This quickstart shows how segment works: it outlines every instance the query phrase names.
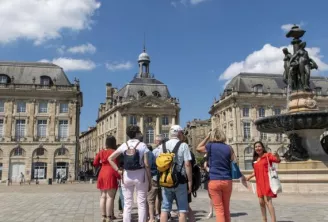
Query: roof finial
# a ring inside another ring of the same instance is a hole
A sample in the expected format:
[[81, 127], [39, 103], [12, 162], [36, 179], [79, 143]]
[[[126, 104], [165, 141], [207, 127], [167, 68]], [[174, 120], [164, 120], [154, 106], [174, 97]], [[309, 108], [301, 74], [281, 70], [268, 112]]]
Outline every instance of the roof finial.
[[143, 52], [146, 52], [146, 42], [145, 31], [144, 34], [144, 39], [143, 48]]

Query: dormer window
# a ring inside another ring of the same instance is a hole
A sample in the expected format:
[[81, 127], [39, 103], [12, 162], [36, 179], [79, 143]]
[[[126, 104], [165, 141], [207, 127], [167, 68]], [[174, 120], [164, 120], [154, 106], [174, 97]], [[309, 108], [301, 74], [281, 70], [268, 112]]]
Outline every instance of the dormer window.
[[145, 97], [146, 96], [145, 92], [141, 90], [142, 91], [138, 91], [138, 95], [141, 97]]
[[320, 87], [316, 87], [315, 89], [315, 93], [317, 96], [321, 96], [322, 94], [322, 88]]
[[259, 84], [257, 86], [256, 84], [253, 88], [253, 91], [256, 93], [262, 93], [263, 91], [263, 85]]
[[153, 96], [158, 97], [158, 98], [162, 96], [161, 95], [158, 91], [154, 91], [153, 94]]
[[49, 86], [51, 84], [51, 80], [50, 77], [46, 76], [41, 76], [40, 79], [40, 84], [45, 86]]
[[0, 75], [0, 84], [5, 84], [9, 83], [9, 79], [8, 76], [4, 75]]

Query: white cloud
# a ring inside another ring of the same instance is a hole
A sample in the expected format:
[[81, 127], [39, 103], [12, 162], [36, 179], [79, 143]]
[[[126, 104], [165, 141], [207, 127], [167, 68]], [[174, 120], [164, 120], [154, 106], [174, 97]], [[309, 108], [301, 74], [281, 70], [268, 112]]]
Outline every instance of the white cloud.
[[301, 26], [306, 25], [302, 22], [299, 24], [283, 24], [281, 27], [282, 30], [286, 32], [287, 32], [295, 25], [300, 26], [298, 27], [303, 27]]
[[89, 28], [92, 22], [91, 18], [94, 13], [100, 6], [100, 2], [96, 0], [24, 0], [0, 0], [0, 20], [1, 28], [0, 43], [8, 43], [20, 39], [26, 39], [34, 41], [35, 44], [40, 44], [47, 40], [59, 38], [61, 37], [61, 31], [68, 30], [78, 31]]
[[106, 68], [111, 71], [128, 70], [132, 68], [133, 66], [132, 62], [128, 61], [126, 62], [116, 62], [106, 63]]
[[86, 43], [88, 44], [84, 44], [77, 46], [72, 47], [67, 49], [67, 53], [68, 52], [75, 54], [79, 54], [77, 53], [83, 54], [87, 53], [94, 54], [96, 51], [96, 47], [90, 43]]
[[46, 59], [43, 59], [38, 62], [46, 62], [55, 64], [61, 67], [66, 71], [86, 71], [93, 70], [96, 66], [96, 65], [93, 61], [89, 60], [85, 60], [68, 58], [60, 57], [61, 58], [56, 58], [51, 61]]
[[[259, 73], [271, 74], [274, 73], [278, 74], [282, 74], [284, 69], [283, 66], [283, 60], [284, 56], [281, 50], [287, 46], [280, 47], [276, 47], [269, 44], [265, 44], [261, 50], [255, 51], [249, 55], [242, 61], [232, 63], [219, 77], [220, 80], [226, 80], [230, 81], [235, 76], [242, 72]], [[319, 71], [328, 71], [328, 64], [322, 61], [323, 56], [320, 53], [320, 48], [314, 47], [306, 49], [313, 60], [317, 63], [319, 67]], [[292, 47], [291, 45], [287, 47], [292, 54]]]
[[206, 0], [190, 0], [190, 2], [192, 5], [196, 5], [203, 2], [208, 1]]

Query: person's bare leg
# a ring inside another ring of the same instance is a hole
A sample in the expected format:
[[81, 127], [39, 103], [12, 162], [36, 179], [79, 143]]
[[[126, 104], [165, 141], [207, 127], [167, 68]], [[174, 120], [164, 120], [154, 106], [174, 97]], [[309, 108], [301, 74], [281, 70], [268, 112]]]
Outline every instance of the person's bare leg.
[[188, 216], [188, 222], [195, 222], [196, 221], [194, 212], [193, 211], [191, 207], [190, 206], [189, 204], [188, 213], [187, 212]]
[[114, 189], [110, 189], [112, 190], [108, 190], [106, 194], [106, 211], [107, 217], [113, 217], [112, 213], [114, 212], [114, 202], [115, 194], [116, 190]]
[[107, 192], [105, 191], [101, 191], [100, 204], [100, 208], [102, 215], [103, 222], [104, 221], [106, 221], [106, 194]]
[[153, 222], [155, 217], [154, 213], [155, 209], [155, 204], [154, 204], [150, 202], [148, 202], [148, 206], [149, 216], [149, 222]]
[[262, 221], [265, 222], [267, 222], [266, 207], [264, 198], [259, 198], [259, 202], [261, 210], [262, 217]]
[[179, 222], [187, 222], [187, 213], [181, 213], [180, 211], [179, 216]]
[[207, 217], [205, 218], [208, 219], [209, 219], [213, 217], [213, 203], [209, 194], [209, 213]]
[[162, 211], [161, 214], [160, 218], [160, 222], [167, 222], [168, 220], [168, 212]]
[[264, 197], [265, 203], [269, 211], [271, 218], [271, 222], [276, 222], [276, 218], [275, 211], [272, 201], [272, 198], [270, 197]]

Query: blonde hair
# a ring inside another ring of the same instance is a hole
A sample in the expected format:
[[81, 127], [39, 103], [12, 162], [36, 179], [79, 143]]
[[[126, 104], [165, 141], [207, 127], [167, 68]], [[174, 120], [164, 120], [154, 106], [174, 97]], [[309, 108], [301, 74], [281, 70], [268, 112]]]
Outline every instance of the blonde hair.
[[210, 137], [210, 141], [216, 142], [220, 142], [225, 143], [226, 141], [226, 136], [224, 132], [220, 129], [218, 128], [214, 128], [211, 133]]

